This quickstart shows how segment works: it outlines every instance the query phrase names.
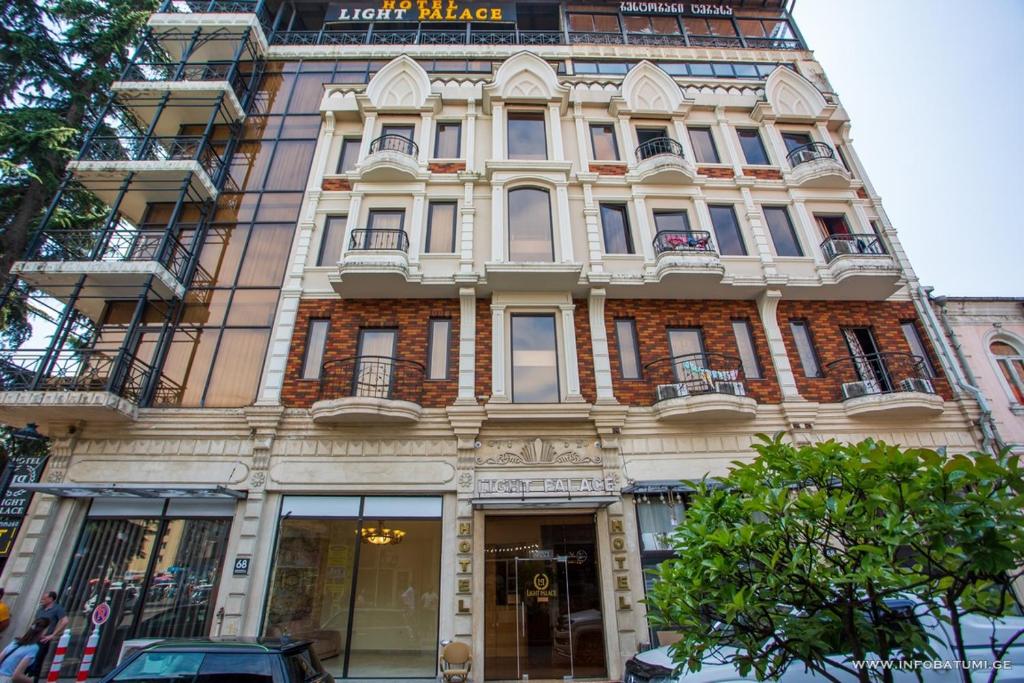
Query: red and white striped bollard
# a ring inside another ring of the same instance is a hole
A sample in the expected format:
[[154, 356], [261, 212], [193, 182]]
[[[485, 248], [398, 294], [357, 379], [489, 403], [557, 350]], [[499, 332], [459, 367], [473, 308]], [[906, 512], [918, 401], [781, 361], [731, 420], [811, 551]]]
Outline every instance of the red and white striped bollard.
[[68, 627], [60, 637], [54, 657], [52, 661], [50, 670], [47, 677], [47, 683], [57, 683], [62, 663], [65, 657], [68, 645], [71, 638], [71, 631]]
[[76, 683], [82, 683], [87, 681], [98, 642], [100, 634], [100, 626], [97, 625], [89, 636], [81, 663], [76, 679]]

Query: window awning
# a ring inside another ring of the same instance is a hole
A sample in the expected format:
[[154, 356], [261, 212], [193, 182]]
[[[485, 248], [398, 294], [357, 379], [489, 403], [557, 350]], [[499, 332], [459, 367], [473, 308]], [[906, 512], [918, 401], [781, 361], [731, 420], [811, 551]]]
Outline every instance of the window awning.
[[43, 493], [65, 498], [108, 498], [115, 497], [161, 499], [176, 498], [204, 498], [243, 499], [247, 497], [247, 492], [227, 488], [223, 486], [156, 486], [145, 484], [93, 484], [89, 485], [73, 484], [36, 483], [20, 485], [20, 488], [37, 493]]
[[685, 482], [677, 480], [651, 480], [649, 481], [631, 482], [622, 488], [622, 493], [626, 494], [645, 495], [670, 493], [691, 493], [697, 490]]
[[472, 500], [473, 508], [503, 510], [546, 509], [555, 508], [603, 508], [621, 500], [618, 496], [577, 496], [573, 497], [565, 496], [529, 496], [508, 498], [492, 497], [479, 497]]

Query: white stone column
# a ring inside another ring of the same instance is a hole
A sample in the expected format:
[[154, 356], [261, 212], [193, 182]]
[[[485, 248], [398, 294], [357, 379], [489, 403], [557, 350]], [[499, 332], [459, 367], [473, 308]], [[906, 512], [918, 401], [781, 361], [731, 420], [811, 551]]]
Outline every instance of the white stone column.
[[695, 153], [693, 149], [692, 142], [689, 136], [687, 128], [682, 117], [673, 117], [672, 121], [678, 142], [682, 145], [684, 151], [684, 155], [686, 159], [695, 164], [697, 163]]
[[711, 237], [711, 243], [718, 252], [717, 240], [710, 212], [706, 201], [703, 196], [698, 196], [693, 199], [695, 205], [696, 219], [695, 224], [691, 227], [695, 230], [707, 231]]
[[597, 403], [616, 403], [613, 390], [612, 375], [607, 330], [605, 320], [605, 307], [606, 293], [604, 289], [591, 289], [588, 304], [588, 310], [591, 332]]
[[589, 162], [591, 158], [591, 151], [588, 136], [588, 125], [584, 117], [582, 103], [578, 102], [573, 102], [573, 114], [577, 139], [578, 155], [578, 172], [589, 172]]
[[572, 223], [569, 204], [567, 183], [557, 183], [556, 188], [556, 198], [557, 208], [555, 216], [556, 224], [553, 228], [557, 230], [559, 239], [560, 261], [564, 263], [571, 263], [575, 262], [572, 237]]
[[[816, 123], [816, 128], [821, 142], [823, 142], [835, 151], [837, 146], [826, 124], [820, 121]], [[838, 152], [836, 161], [842, 165], [842, 160], [838, 157]]]
[[491, 159], [498, 161], [506, 159], [505, 129], [505, 115], [503, 102], [492, 102], [492, 148]]
[[642, 252], [646, 261], [653, 262], [655, 259], [653, 244], [654, 235], [650, 217], [649, 217], [644, 196], [639, 195], [634, 192], [633, 199], [636, 214], [637, 232], [638, 238], [641, 244]]
[[349, 208], [347, 215], [344, 239], [341, 248], [342, 255], [348, 251], [351, 240], [353, 230], [358, 228], [361, 220], [360, 212], [363, 195], [360, 193], [353, 193], [350, 199]]
[[718, 107], [715, 111], [718, 130], [722, 148], [727, 153], [728, 158], [722, 160], [723, 163], [731, 163], [734, 172], [737, 177], [743, 174], [743, 164], [745, 160], [739, 147], [738, 143], [738, 139], [732, 126], [728, 121], [723, 107]]
[[851, 232], [872, 235], [874, 231], [871, 225], [871, 220], [868, 216], [864, 205], [866, 200], [850, 200], [851, 207], [856, 218], [856, 222], [850, 225]]
[[550, 131], [549, 135], [551, 150], [549, 157], [555, 161], [565, 161], [565, 152], [562, 133], [560, 111], [560, 103], [549, 103], [548, 108], [548, 127]]
[[788, 399], [801, 399], [793, 371], [777, 319], [777, 308], [783, 294], [778, 290], [766, 290], [758, 296], [757, 303], [761, 320], [765, 333], [769, 351], [784, 401]]
[[506, 390], [506, 369], [505, 326], [505, 305], [491, 304], [492, 316], [492, 392], [490, 400], [505, 401], [509, 400]]
[[774, 255], [771, 241], [767, 227], [764, 223], [762, 214], [758, 205], [754, 202], [752, 193], [749, 188], [744, 187], [739, 189], [743, 198], [746, 217], [754, 243], [754, 254], [759, 256], [766, 274], [775, 274]]
[[317, 146], [306, 188], [307, 192], [319, 190], [327, 167], [327, 162], [331, 152], [335, 128], [335, 118], [333, 112], [326, 112], [321, 134]]
[[468, 99], [467, 104], [465, 146], [463, 149], [463, 155], [466, 161], [466, 171], [471, 172], [476, 170], [476, 137], [477, 118], [476, 103], [474, 99]]
[[425, 193], [422, 191], [418, 191], [413, 194], [413, 206], [408, 228], [407, 232], [409, 241], [409, 246], [408, 255], [411, 268], [415, 263], [418, 268], [421, 238], [424, 232], [425, 218]]
[[376, 129], [376, 122], [377, 116], [375, 112], [368, 112], [365, 116], [358, 161], [362, 161], [368, 155], [370, 143], [377, 136]]
[[560, 304], [559, 309], [561, 313], [562, 323], [563, 352], [565, 357], [566, 377], [566, 385], [565, 402], [578, 402], [584, 400], [581, 394], [579, 373], [574, 314], [575, 304]]
[[624, 148], [625, 155], [624, 159], [627, 163], [627, 168], [631, 169], [635, 167], [637, 162], [635, 152], [637, 145], [636, 139], [630, 121], [630, 116], [621, 113], [616, 120], [618, 136]]
[[455, 404], [475, 404], [475, 341], [476, 319], [476, 303], [475, 290], [471, 288], [460, 288], [459, 292], [460, 300], [459, 359], [458, 377], [459, 381], [458, 396]]
[[594, 201], [593, 192], [593, 184], [585, 181], [582, 185], [584, 196], [584, 214], [587, 236], [590, 265], [590, 274], [604, 273], [603, 253], [604, 254], [599, 212], [599, 205]]
[[775, 160], [776, 165], [781, 169], [789, 169], [787, 158], [788, 152], [781, 134], [775, 125], [774, 121], [766, 120], [764, 123], [764, 128], [767, 134], [770, 149], [769, 152], [774, 152]]
[[503, 184], [495, 181], [492, 185], [491, 218], [491, 261], [497, 263], [505, 262], [505, 241], [504, 236], [505, 232], [504, 225], [505, 221], [504, 198], [505, 192]]
[[431, 148], [433, 125], [432, 112], [423, 112], [421, 115], [421, 122], [418, 146], [418, 160], [421, 165], [426, 165], [431, 155]]
[[460, 210], [461, 218], [461, 227], [458, 251], [460, 255], [460, 273], [472, 273], [474, 266], [474, 224], [476, 211], [474, 201], [474, 184], [467, 181], [464, 185], [464, 196], [462, 206]]
[[825, 265], [824, 257], [819, 246], [823, 239], [803, 199], [794, 199], [793, 204], [794, 209], [792, 213], [796, 231], [798, 235], [803, 234], [803, 247], [804, 255], [813, 257], [817, 265]]

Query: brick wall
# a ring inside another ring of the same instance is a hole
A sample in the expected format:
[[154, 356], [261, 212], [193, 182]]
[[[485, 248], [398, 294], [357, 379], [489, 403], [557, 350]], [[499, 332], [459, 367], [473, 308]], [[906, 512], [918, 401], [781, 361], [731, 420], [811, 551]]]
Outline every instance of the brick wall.
[[321, 189], [325, 191], [352, 191], [350, 180], [337, 178], [326, 178], [322, 180]]
[[746, 393], [761, 403], [777, 403], [781, 401], [781, 392], [775, 377], [762, 324], [754, 301], [703, 301], [610, 299], [606, 303], [605, 317], [609, 344], [614, 394], [620, 403], [639, 406], [649, 406], [654, 402], [655, 382], [648, 378], [637, 380], [623, 379], [618, 345], [614, 322], [616, 318], [634, 318], [636, 326], [641, 366], [671, 356], [667, 330], [671, 327], [697, 327], [702, 329], [706, 352], [738, 357], [739, 353], [732, 327], [732, 320], [742, 318], [749, 319], [759, 362], [764, 379], [746, 379]]
[[[899, 324], [907, 320], [918, 321], [913, 302], [851, 302], [781, 301], [778, 310], [778, 320], [801, 395], [808, 400], [822, 402], [836, 402], [841, 395], [841, 378], [838, 371], [829, 376], [814, 378], [805, 376], [790, 325], [791, 320], [807, 320], [819, 362], [823, 367], [831, 361], [849, 357], [850, 353], [841, 331], [842, 327], [871, 327], [880, 352], [912, 353]], [[952, 396], [948, 381], [944, 378], [934, 350], [921, 325], [917, 322], [918, 332], [928, 351], [931, 364], [939, 376], [933, 380], [936, 391], [948, 401]]]
[[588, 304], [586, 300], [574, 300], [575, 307], [574, 320], [576, 338], [578, 365], [581, 393], [586, 401], [591, 402], [596, 401], [596, 382], [593, 357], [593, 347]]
[[492, 360], [493, 356], [492, 333], [492, 317], [489, 300], [483, 299], [477, 299], [475, 353], [476, 357], [475, 376], [476, 396], [478, 401], [485, 397], [489, 397], [492, 392]]
[[459, 301], [446, 299], [362, 300], [311, 299], [301, 301], [293, 334], [282, 394], [282, 402], [285, 406], [306, 408], [316, 401], [320, 390], [320, 380], [302, 380], [301, 374], [310, 319], [329, 318], [330, 324], [324, 357], [325, 362], [356, 356], [360, 327], [394, 327], [398, 329], [397, 354], [399, 358], [427, 365], [428, 322], [430, 318], [451, 318], [451, 326], [448, 360], [448, 380], [423, 380], [422, 406], [427, 407], [442, 407], [452, 404], [457, 396]]
[[732, 178], [735, 176], [733, 168], [719, 167], [706, 167], [702, 166], [697, 168], [697, 172], [698, 174], [714, 178]]
[[590, 172], [605, 175], [625, 175], [627, 167], [625, 163], [589, 163], [589, 168]]
[[758, 179], [767, 180], [782, 180], [782, 173], [777, 169], [752, 168], [744, 167], [742, 172], [746, 176], [750, 176]]
[[444, 163], [430, 162], [428, 166], [429, 171], [433, 173], [456, 173], [464, 171], [466, 167], [465, 162], [456, 162]]

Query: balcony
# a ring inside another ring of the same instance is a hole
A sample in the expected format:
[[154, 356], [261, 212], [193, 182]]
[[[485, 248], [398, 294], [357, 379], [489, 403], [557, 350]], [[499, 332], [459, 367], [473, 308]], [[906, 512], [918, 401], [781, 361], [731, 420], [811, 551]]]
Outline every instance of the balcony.
[[356, 170], [363, 181], [393, 181], [416, 180], [427, 176], [425, 168], [421, 168], [418, 158], [419, 149], [414, 141], [401, 135], [387, 134], [374, 139], [369, 145], [367, 156], [357, 165]]
[[360, 356], [325, 362], [322, 367], [318, 398], [310, 409], [313, 422], [325, 424], [406, 424], [418, 422], [422, 413], [421, 405], [425, 367], [420, 363], [390, 356]]
[[399, 295], [409, 279], [410, 271], [408, 254], [409, 240], [407, 233], [400, 229], [354, 229], [351, 234], [347, 249], [341, 259], [337, 276], [331, 278], [335, 289], [346, 296], [387, 297]]
[[[142, 229], [118, 227], [111, 230], [52, 230], [45, 233], [38, 245], [26, 259], [15, 264], [11, 269], [32, 285], [59, 298], [71, 289], [82, 275], [90, 275], [81, 298], [101, 300], [123, 297], [126, 290], [143, 287], [150, 275], [155, 276], [153, 284], [156, 295], [166, 298], [182, 298], [193, 251], [168, 229]], [[179, 229], [195, 229], [195, 224], [178, 224]]]
[[202, 136], [157, 136], [128, 135], [124, 136], [95, 136], [87, 144], [77, 160], [69, 163], [68, 169], [80, 183], [111, 207], [115, 204], [125, 183], [130, 183], [134, 191], [125, 193], [119, 204], [120, 212], [134, 222], [139, 222], [148, 204], [158, 202], [175, 202], [184, 188], [197, 200], [213, 199], [217, 194], [216, 183], [224, 164], [224, 160], [211, 142]]
[[644, 366], [644, 376], [654, 388], [653, 410], [657, 419], [665, 421], [703, 421], [743, 420], [755, 418], [757, 411], [757, 404], [755, 400], [746, 396], [745, 381], [741, 359], [714, 353], [696, 353], [660, 359]]
[[842, 403], [847, 416], [854, 418], [898, 419], [917, 419], [933, 417], [943, 413], [943, 398], [936, 394], [924, 360], [919, 356], [903, 353], [874, 353], [846, 357], [828, 363], [824, 366], [825, 376], [833, 379], [837, 386], [836, 401]]
[[849, 189], [852, 177], [836, 157], [836, 152], [830, 145], [820, 142], [813, 142], [793, 149], [786, 157], [791, 169], [788, 177], [791, 182], [802, 187], [830, 189]]
[[[213, 61], [185, 63], [152, 61], [132, 64], [112, 86], [112, 91], [117, 94], [119, 102], [131, 110], [139, 120], [149, 122], [157, 120], [156, 135], [173, 136], [183, 125], [205, 125], [211, 115], [209, 107], [221, 100], [228, 120], [235, 121], [241, 120], [245, 114], [243, 105], [252, 86], [253, 73], [245, 74], [231, 61]], [[165, 95], [168, 97], [166, 105], [160, 106]]]
[[832, 234], [821, 243], [820, 247], [827, 264], [827, 284], [834, 284], [840, 292], [849, 294], [841, 298], [872, 300], [884, 299], [897, 291], [902, 284], [902, 274], [896, 261], [887, 253], [879, 237], [874, 234]]
[[[71, 423], [86, 420], [121, 422], [134, 420], [154, 370], [148, 364], [122, 351], [88, 349], [30, 350], [0, 350], [0, 421], [9, 424], [36, 422], [42, 425]], [[156, 393], [170, 400], [180, 396], [181, 388], [162, 379]]]
[[626, 178], [635, 182], [660, 183], [692, 183], [697, 176], [696, 168], [684, 155], [684, 150], [680, 143], [669, 138], [655, 138], [639, 145], [635, 150], [636, 164]]
[[192, 46], [192, 57], [228, 59], [232, 58], [240, 40], [249, 39], [251, 54], [242, 57], [248, 59], [265, 54], [268, 43], [266, 35], [273, 23], [273, 17], [267, 9], [263, 0], [165, 0], [149, 18], [148, 26], [164, 51], [174, 59], [179, 59], [189, 46], [192, 33], [201, 30], [204, 39], [201, 43]]
[[658, 231], [654, 238], [653, 245], [656, 260], [655, 269], [655, 277], [657, 281], [674, 289], [679, 288], [685, 289], [688, 297], [712, 297], [725, 272], [708, 231], [678, 230]]

